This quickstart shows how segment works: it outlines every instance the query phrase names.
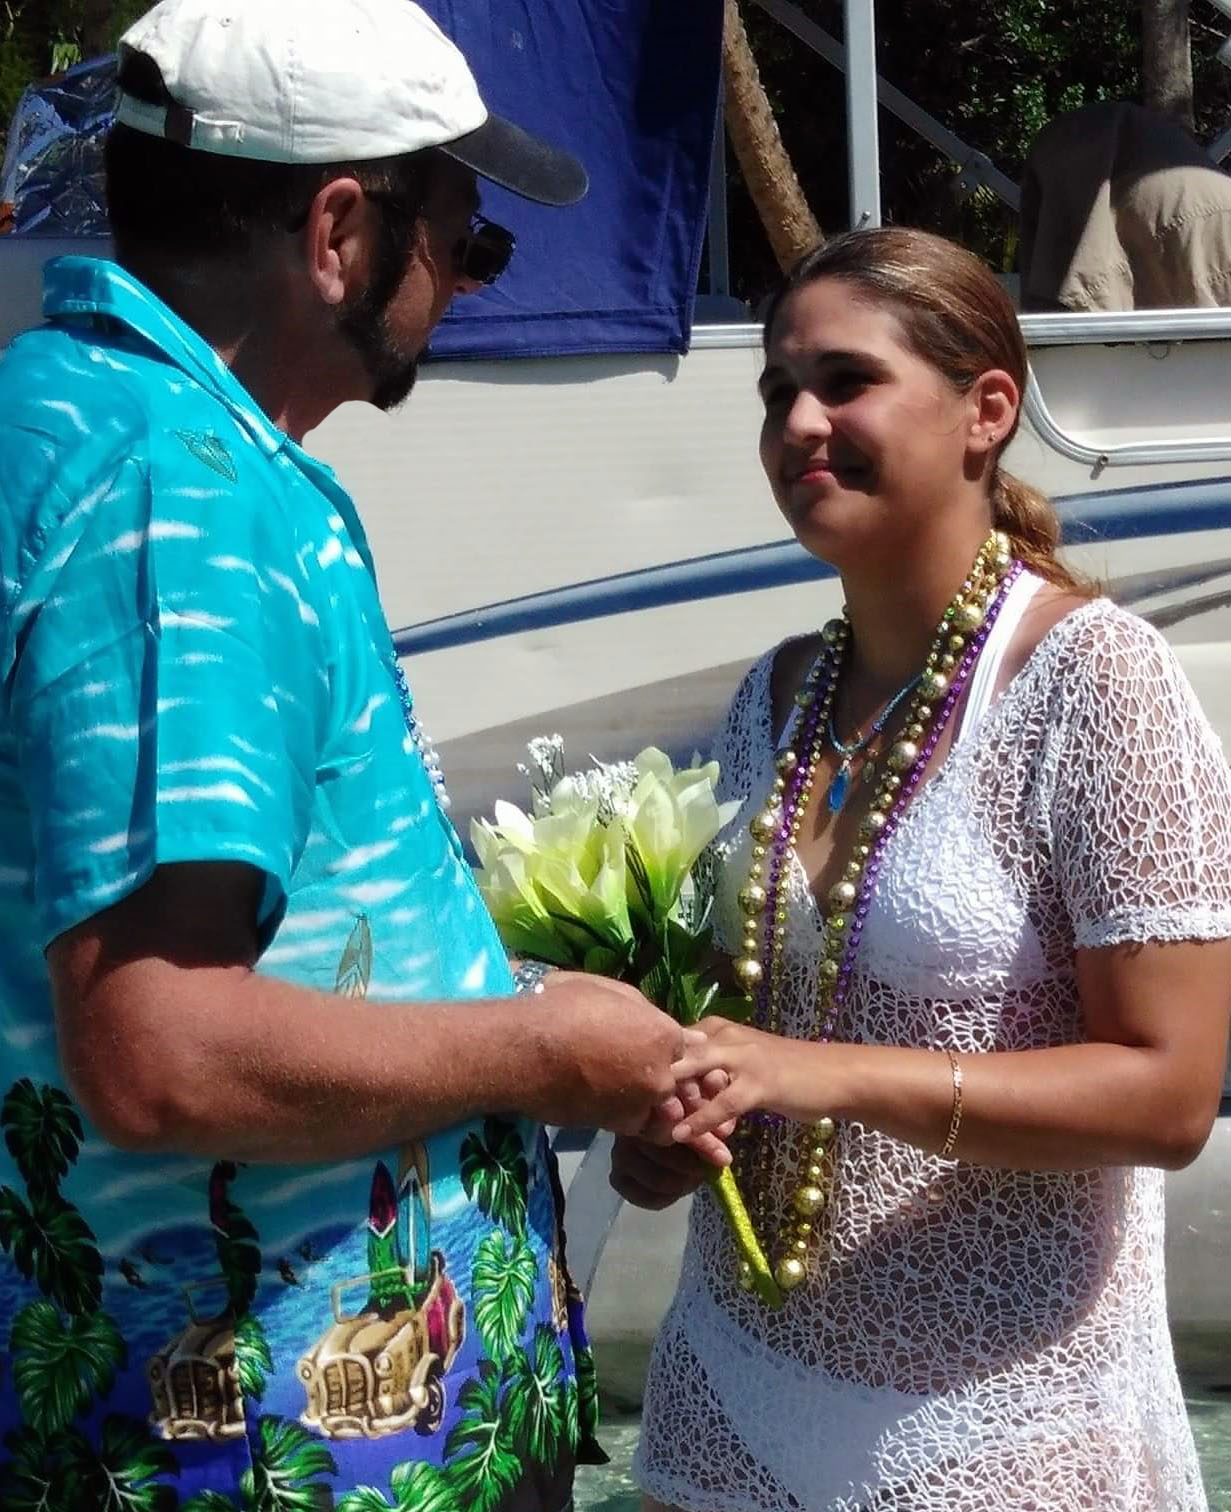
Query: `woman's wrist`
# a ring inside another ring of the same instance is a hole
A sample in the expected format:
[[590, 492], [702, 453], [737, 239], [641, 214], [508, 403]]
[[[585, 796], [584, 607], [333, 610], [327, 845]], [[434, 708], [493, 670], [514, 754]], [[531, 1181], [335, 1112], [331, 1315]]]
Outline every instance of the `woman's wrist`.
[[806, 1043], [783, 1039], [775, 1057], [778, 1062], [777, 1086], [772, 1097], [772, 1111], [802, 1123], [814, 1122], [824, 1117], [843, 1120], [858, 1116], [856, 1091], [861, 1047], [837, 1043]]

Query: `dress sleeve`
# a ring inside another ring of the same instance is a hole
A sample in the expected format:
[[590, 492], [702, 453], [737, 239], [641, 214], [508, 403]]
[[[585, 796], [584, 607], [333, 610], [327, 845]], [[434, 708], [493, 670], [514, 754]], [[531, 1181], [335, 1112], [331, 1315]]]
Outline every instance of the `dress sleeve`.
[[746, 796], [753, 777], [758, 751], [771, 741], [769, 684], [775, 652], [771, 651], [758, 659], [741, 679], [712, 742], [711, 755], [720, 765], [718, 796], [723, 802]]
[[1223, 751], [1170, 647], [1159, 633], [1136, 616], [1116, 611], [1086, 618], [1072, 648], [1073, 656], [1058, 668], [1062, 728], [1058, 731], [1050, 819], [1053, 860], [1078, 947], [1097, 947], [1132, 942], [1216, 939], [1231, 936], [1231, 781]]
[[3, 628], [3, 701], [34, 846], [33, 887], [42, 945], [138, 888], [160, 864], [197, 861], [243, 861], [265, 874], [261, 932], [266, 935], [282, 911], [289, 878], [309, 834], [324, 682], [318, 618], [300, 581], [289, 527], [269, 504], [202, 487], [152, 487], [147, 463], [129, 456], [113, 459], [71, 499], [49, 498], [8, 603]]

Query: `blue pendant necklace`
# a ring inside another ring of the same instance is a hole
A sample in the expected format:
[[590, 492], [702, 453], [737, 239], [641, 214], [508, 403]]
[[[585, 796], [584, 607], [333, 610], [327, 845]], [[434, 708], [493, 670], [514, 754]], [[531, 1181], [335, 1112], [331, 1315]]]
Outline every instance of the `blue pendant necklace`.
[[[832, 709], [827, 719], [826, 734], [829, 745], [840, 758], [840, 764], [827, 790], [826, 801], [829, 812], [836, 815], [842, 808], [850, 791], [851, 765], [854, 758], [864, 752], [883, 729], [895, 710], [920, 682], [920, 676], [916, 676], [894, 695], [872, 724], [864, 737], [857, 730], [854, 740], [846, 744], [839, 740], [834, 727]], [[870, 761], [865, 766], [864, 775], [869, 781], [875, 770], [875, 763]]]

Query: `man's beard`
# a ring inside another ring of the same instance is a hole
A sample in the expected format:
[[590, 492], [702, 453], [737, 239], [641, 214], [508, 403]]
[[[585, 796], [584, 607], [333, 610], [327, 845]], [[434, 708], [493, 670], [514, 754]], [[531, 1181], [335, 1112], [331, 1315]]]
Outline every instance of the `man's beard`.
[[417, 377], [418, 355], [409, 353], [391, 336], [388, 323], [388, 308], [396, 294], [398, 285], [387, 291], [382, 285], [386, 281], [378, 278], [339, 315], [339, 328], [358, 355], [373, 385], [369, 401], [383, 411], [390, 411], [404, 402], [412, 391]]
[[343, 306], [338, 319], [339, 330], [353, 346], [373, 384], [370, 402], [383, 411], [390, 411], [405, 401], [415, 384], [420, 351], [408, 351], [389, 331], [388, 311], [403, 285], [416, 252], [417, 219], [406, 221], [385, 213], [381, 219], [370, 281], [361, 294]]

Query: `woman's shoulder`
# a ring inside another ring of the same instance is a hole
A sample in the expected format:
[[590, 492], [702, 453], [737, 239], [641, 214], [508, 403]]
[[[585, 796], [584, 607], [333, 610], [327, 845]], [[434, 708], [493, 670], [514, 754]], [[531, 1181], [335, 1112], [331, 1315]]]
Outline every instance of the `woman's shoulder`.
[[791, 708], [794, 695], [823, 645], [818, 631], [785, 639], [764, 652], [747, 670], [739, 682], [729, 705], [726, 723], [728, 736], [755, 727], [760, 738], [774, 744]]
[[1157, 717], [1166, 720], [1178, 717], [1205, 723], [1194, 691], [1169, 641], [1153, 624], [1102, 595], [1073, 605], [1042, 634], [1026, 664], [1045, 688], [1058, 715], [1101, 725]]
[[[1101, 675], [1118, 670], [1129, 675], [1139, 672], [1138, 657], [1156, 673], [1164, 664], [1178, 669], [1171, 647], [1160, 631], [1148, 621], [1105, 596], [1085, 597], [1065, 593], [1051, 596], [1039, 604], [1040, 619], [1034, 624], [1033, 650], [1027, 649], [1027, 660], [1037, 651], [1042, 659], [1084, 665]], [[1023, 628], [1029, 633], [1029, 623], [1024, 621]]]

